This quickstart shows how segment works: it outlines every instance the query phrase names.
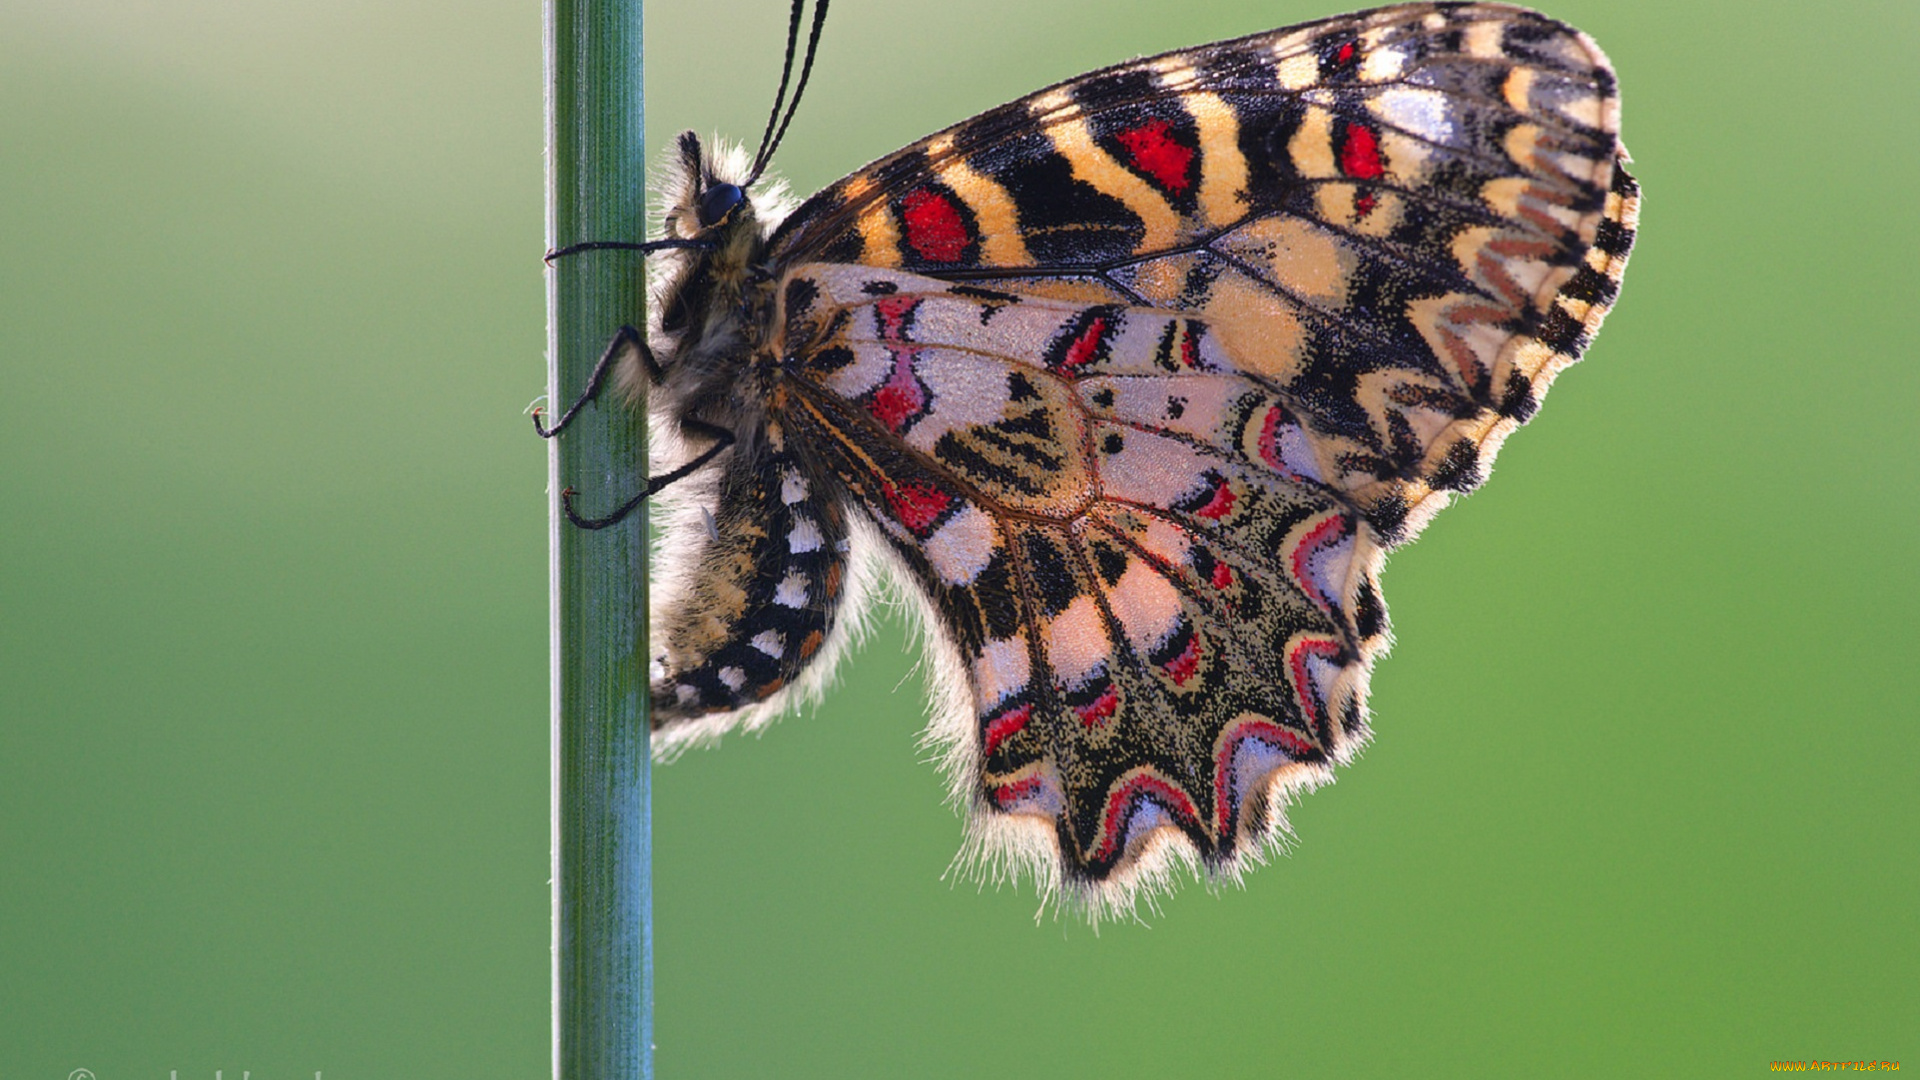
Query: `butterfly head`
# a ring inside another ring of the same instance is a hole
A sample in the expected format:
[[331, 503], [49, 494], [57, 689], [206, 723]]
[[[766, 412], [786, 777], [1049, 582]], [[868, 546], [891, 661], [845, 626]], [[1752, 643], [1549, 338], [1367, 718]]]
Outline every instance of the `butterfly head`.
[[761, 193], [749, 194], [755, 183], [741, 149], [723, 143], [708, 149], [694, 132], [682, 132], [677, 141], [666, 184], [667, 204], [664, 223], [667, 236], [711, 242], [717, 252], [743, 237], [754, 237], [761, 233], [756, 204], [765, 200]]
[[663, 330], [672, 335], [698, 331], [712, 318], [726, 317], [742, 301], [754, 268], [763, 261], [768, 232], [786, 206], [778, 183], [749, 181], [750, 167], [741, 152], [724, 146], [708, 150], [694, 133], [680, 135], [666, 185], [666, 207], [663, 219], [665, 236], [702, 242], [672, 262], [656, 302]]

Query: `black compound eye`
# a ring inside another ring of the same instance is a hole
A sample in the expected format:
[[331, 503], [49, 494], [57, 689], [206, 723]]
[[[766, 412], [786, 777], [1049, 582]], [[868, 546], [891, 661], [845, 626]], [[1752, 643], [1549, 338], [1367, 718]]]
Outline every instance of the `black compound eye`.
[[712, 226], [723, 220], [732, 210], [744, 201], [745, 197], [741, 187], [728, 183], [715, 183], [701, 193], [698, 199], [697, 211], [700, 224], [703, 228]]

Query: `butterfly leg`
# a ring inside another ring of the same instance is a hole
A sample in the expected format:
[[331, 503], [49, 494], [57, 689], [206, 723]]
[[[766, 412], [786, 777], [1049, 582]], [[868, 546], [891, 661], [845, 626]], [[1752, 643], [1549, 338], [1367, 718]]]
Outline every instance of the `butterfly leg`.
[[582, 518], [573, 507], [574, 489], [568, 488], [562, 491], [562, 507], [570, 523], [581, 529], [597, 530], [619, 523], [649, 498], [671, 484], [691, 474], [709, 463], [719, 454], [734, 444], [736, 438], [731, 429], [689, 418], [681, 424], [690, 433], [714, 438], [714, 444], [686, 463], [661, 476], [652, 478], [642, 492], [628, 500], [611, 514], [601, 518]]
[[537, 434], [544, 439], [553, 438], [566, 428], [581, 409], [597, 398], [617, 360], [629, 351], [637, 351], [647, 370], [650, 381], [657, 385], [663, 377], [663, 372], [641, 333], [630, 325], [623, 325], [615, 333], [592, 372], [585, 390], [568, 408], [552, 428], [545, 427], [541, 420], [542, 409], [536, 408], [532, 415]]
[[637, 251], [644, 254], [667, 249], [684, 249], [711, 250], [714, 245], [711, 241], [685, 238], [666, 238], [645, 242], [613, 241], [589, 241], [574, 244], [548, 251], [542, 260], [549, 265], [562, 258], [589, 251], [602, 250], [614, 250]]
[[[637, 351], [654, 385], [659, 385], [664, 377], [664, 372], [647, 343], [644, 334], [629, 325], [623, 325], [616, 332], [590, 376], [588, 387], [551, 429], [541, 423], [541, 409], [535, 408], [532, 421], [541, 438], [552, 438], [564, 429], [581, 408], [597, 397], [616, 359], [629, 350]], [[603, 250], [637, 251], [643, 254], [670, 249], [711, 250], [711, 241], [679, 238], [666, 238], [642, 243], [619, 241], [589, 241], [551, 250], [543, 258], [549, 265], [562, 258], [588, 251]]]

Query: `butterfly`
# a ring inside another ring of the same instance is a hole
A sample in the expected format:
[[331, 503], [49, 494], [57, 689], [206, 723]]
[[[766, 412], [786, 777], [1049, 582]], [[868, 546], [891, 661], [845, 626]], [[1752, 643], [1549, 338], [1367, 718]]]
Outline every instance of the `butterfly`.
[[[988, 111], [865, 166], [789, 210], [761, 175], [793, 109], [748, 163], [681, 136], [659, 252], [654, 331], [609, 350], [631, 394], [648, 382], [656, 429], [683, 462], [647, 490], [675, 480], [652, 611], [652, 719], [657, 756], [767, 721], [820, 689], [884, 576], [921, 612], [935, 686], [929, 730], [968, 825], [961, 858], [1099, 913], [1121, 911], [1183, 870], [1230, 881], [1285, 839], [1288, 800], [1327, 781], [1369, 740], [1367, 681], [1390, 636], [1377, 578], [1386, 553], [1412, 539], [1450, 498], [1482, 483], [1504, 439], [1534, 414], [1553, 378], [1584, 351], [1616, 296], [1638, 218], [1639, 190], [1624, 166], [1615, 75], [1597, 45], [1577, 30], [1532, 11], [1495, 4], [1420, 3], [1381, 8], [1117, 64]], [[825, 11], [818, 7], [799, 87], [803, 90]], [[787, 53], [789, 73], [802, 10], [796, 0]]]

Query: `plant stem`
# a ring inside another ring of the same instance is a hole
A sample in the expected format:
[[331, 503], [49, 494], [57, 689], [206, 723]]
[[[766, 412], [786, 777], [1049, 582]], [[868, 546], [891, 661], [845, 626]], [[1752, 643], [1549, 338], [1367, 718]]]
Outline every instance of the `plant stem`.
[[[559, 492], [575, 487], [585, 513], [616, 505], [645, 483], [644, 421], [607, 393], [549, 445], [552, 730], [553, 1069], [556, 1080], [629, 1080], [652, 1077], [652, 975], [650, 773], [647, 703], [646, 513], [644, 507], [619, 525], [592, 533], [569, 526], [560, 509]], [[551, 249], [583, 240], [642, 240], [645, 210], [641, 0], [546, 0], [547, 243]], [[621, 325], [644, 326], [644, 270], [638, 253], [594, 250], [562, 259], [548, 271], [550, 413], [558, 415], [582, 390], [606, 342]]]

